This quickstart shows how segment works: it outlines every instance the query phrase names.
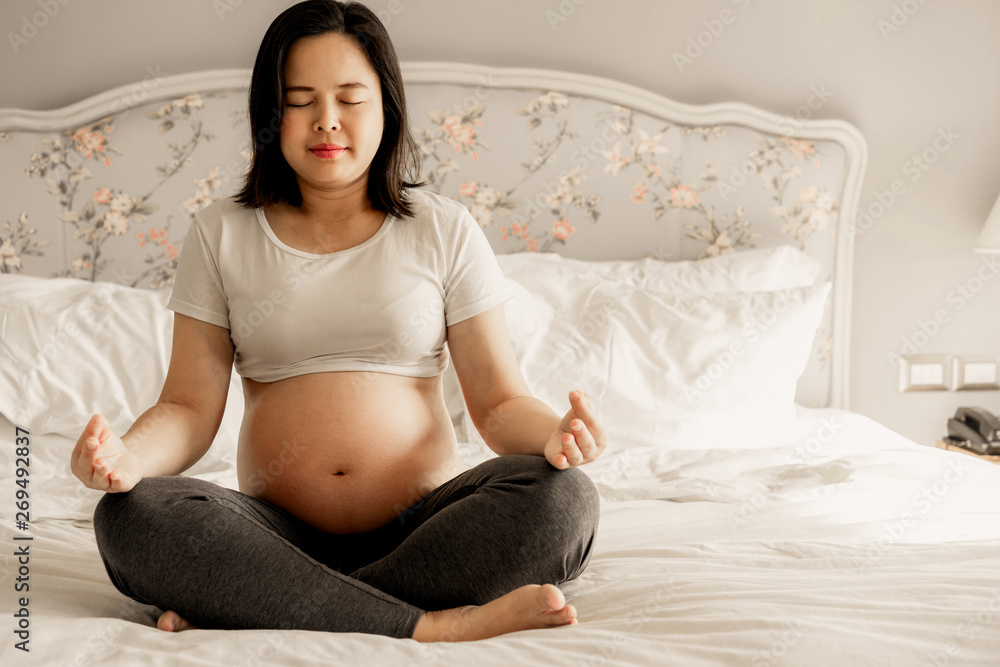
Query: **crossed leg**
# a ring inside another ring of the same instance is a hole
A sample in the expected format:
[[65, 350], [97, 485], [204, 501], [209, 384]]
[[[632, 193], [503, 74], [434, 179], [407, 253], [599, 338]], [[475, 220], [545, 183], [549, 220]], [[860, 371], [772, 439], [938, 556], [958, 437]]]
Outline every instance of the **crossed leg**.
[[321, 532], [267, 502], [200, 480], [178, 476], [146, 478], [126, 494], [106, 494], [95, 513], [95, 531], [104, 564], [114, 584], [126, 596], [167, 610], [157, 625], [163, 629], [208, 628], [287, 628], [364, 632], [429, 641], [476, 639], [530, 627], [572, 624], [576, 614], [555, 585], [579, 576], [589, 560], [599, 513], [596, 489], [581, 470], [556, 470], [541, 457], [510, 456], [492, 459], [448, 481], [402, 513], [397, 520], [371, 533], [342, 536]]

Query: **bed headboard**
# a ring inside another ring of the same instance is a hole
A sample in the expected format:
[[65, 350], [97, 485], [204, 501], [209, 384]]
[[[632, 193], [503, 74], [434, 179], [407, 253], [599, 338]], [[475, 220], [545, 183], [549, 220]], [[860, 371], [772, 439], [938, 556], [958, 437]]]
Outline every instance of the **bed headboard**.
[[[549, 252], [580, 260], [693, 259], [750, 248], [790, 244], [819, 259], [835, 286], [806, 371], [799, 383], [797, 401], [806, 406], [847, 408], [853, 223], [867, 157], [865, 140], [854, 127], [840, 120], [798, 120], [735, 102], [692, 107], [620, 82], [580, 74], [534, 69], [504, 69], [452, 63], [403, 63], [410, 122], [423, 154], [426, 187], [465, 203], [482, 226], [496, 253]], [[195, 212], [238, 189], [250, 156], [245, 104], [250, 70], [213, 70], [146, 80], [111, 90], [62, 109], [43, 112], [0, 109], [0, 216], [5, 224], [0, 245], [0, 271], [47, 277], [71, 277], [151, 288], [170, 287], [181, 242]]]

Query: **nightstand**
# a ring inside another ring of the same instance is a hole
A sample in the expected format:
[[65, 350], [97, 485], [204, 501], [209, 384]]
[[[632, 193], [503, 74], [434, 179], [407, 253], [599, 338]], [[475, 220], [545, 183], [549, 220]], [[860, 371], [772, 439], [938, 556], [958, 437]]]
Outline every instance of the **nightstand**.
[[991, 461], [989, 462], [1000, 464], [1000, 456], [996, 455], [980, 455], [968, 450], [946, 442], [943, 440], [936, 441], [936, 446], [939, 448], [951, 451], [957, 451], [982, 460]]

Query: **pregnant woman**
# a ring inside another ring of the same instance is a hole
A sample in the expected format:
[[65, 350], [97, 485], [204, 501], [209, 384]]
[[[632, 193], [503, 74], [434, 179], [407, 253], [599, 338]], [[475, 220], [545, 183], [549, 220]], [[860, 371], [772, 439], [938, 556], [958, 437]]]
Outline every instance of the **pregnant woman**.
[[[87, 487], [106, 491], [93, 521], [100, 553], [111, 581], [126, 597], [164, 609], [157, 625], [163, 630], [280, 628], [372, 633], [421, 641], [475, 640], [518, 630], [574, 624], [577, 614], [556, 585], [580, 576], [590, 558], [599, 516], [597, 489], [578, 467], [597, 458], [607, 445], [589, 397], [573, 390], [563, 418], [530, 394], [509, 344], [503, 305], [512, 295], [482, 230], [463, 206], [406, 180], [418, 171], [417, 152], [409, 133], [399, 63], [385, 29], [373, 13], [361, 4], [311, 0], [287, 8], [269, 27], [257, 56], [248, 100], [255, 151], [245, 185], [237, 196], [217, 201], [197, 214], [185, 239], [168, 308], [175, 312], [171, 361], [160, 397], [120, 438], [99, 413], [87, 424], [72, 453], [72, 471]], [[242, 378], [245, 407], [237, 454], [239, 492], [180, 474], [205, 455], [221, 425], [233, 364]], [[456, 437], [443, 397], [441, 378], [451, 356], [472, 421], [497, 456], [465, 472], [456, 458]]]

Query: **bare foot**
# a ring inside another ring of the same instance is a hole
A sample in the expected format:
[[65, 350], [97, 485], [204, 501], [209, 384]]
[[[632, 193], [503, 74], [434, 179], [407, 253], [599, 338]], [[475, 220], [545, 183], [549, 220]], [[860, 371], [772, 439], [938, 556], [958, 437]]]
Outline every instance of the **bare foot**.
[[530, 583], [484, 605], [478, 606], [465, 606], [447, 610], [426, 612], [419, 620], [411, 638], [424, 642], [445, 641], [467, 641], [483, 639], [521, 630], [576, 624], [576, 609], [565, 602], [565, 598], [560, 589], [551, 584], [537, 585]]
[[169, 632], [178, 632], [189, 629], [199, 629], [187, 621], [174, 611], [168, 610], [161, 615], [157, 623], [157, 628]]

